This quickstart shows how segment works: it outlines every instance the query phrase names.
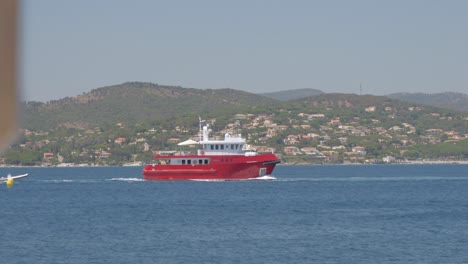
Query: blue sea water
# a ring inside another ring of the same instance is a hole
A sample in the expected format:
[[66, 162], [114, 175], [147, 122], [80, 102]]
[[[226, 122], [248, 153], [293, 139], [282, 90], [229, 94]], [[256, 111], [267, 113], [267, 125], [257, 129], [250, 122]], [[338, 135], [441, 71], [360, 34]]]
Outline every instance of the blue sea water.
[[141, 167], [61, 168], [0, 168], [0, 175], [29, 173], [29, 177], [19, 181], [10, 189], [0, 184], [1, 209], [0, 214], [0, 263], [416, 263], [468, 263], [468, 165], [372, 165], [368, 166], [278, 166], [271, 180], [151, 182], [141, 180]]

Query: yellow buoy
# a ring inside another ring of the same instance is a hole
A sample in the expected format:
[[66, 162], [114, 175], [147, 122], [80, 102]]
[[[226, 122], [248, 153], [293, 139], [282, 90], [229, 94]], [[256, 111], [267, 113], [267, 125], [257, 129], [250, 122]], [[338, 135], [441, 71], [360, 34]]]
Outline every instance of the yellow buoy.
[[12, 187], [14, 183], [14, 179], [12, 178], [8, 178], [6, 184], [8, 188], [11, 188]]

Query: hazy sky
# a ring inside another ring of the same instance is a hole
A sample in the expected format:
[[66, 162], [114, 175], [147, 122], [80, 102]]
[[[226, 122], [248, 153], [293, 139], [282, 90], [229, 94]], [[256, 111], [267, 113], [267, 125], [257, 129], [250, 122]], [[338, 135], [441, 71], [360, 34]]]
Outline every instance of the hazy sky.
[[396, 92], [421, 92], [432, 93], [448, 91], [468, 93], [468, 1], [462, 0], [433, 1], [427, 0], [384, 0], [263, 1], [248, 0], [222, 1], [90, 0], [71, 1], [57, 0], [23, 0], [22, 5], [21, 84], [23, 91], [23, 99], [43, 101], [78, 95], [96, 88], [131, 81], [143, 81], [194, 88], [232, 88], [256, 93], [303, 88], [314, 88], [329, 92], [358, 93], [361, 82], [364, 93], [381, 95]]

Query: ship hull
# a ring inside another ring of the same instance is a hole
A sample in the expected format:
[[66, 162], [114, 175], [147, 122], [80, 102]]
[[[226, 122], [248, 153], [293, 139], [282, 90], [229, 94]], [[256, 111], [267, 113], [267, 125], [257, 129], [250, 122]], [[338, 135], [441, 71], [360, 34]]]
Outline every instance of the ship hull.
[[146, 180], [235, 180], [256, 178], [266, 175], [271, 175], [276, 165], [279, 161], [274, 154], [260, 154], [255, 156], [235, 155], [197, 155], [184, 157], [188, 159], [192, 158], [195, 160], [201, 158], [210, 160], [209, 164], [193, 164], [189, 165], [169, 164], [149, 164], [144, 167], [143, 172], [143, 178]]

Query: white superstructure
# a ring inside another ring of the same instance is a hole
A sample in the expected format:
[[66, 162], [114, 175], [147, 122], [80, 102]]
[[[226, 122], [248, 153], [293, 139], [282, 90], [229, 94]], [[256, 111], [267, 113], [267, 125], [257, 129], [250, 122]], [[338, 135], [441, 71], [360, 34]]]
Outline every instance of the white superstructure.
[[202, 148], [198, 150], [198, 155], [255, 155], [255, 152], [250, 149], [249, 145], [246, 145], [245, 139], [241, 138], [241, 135], [235, 136], [228, 133], [225, 134], [224, 140], [210, 140], [209, 137], [210, 129], [208, 129], [208, 125], [204, 125], [201, 132], [202, 136], [199, 144], [201, 144]]

